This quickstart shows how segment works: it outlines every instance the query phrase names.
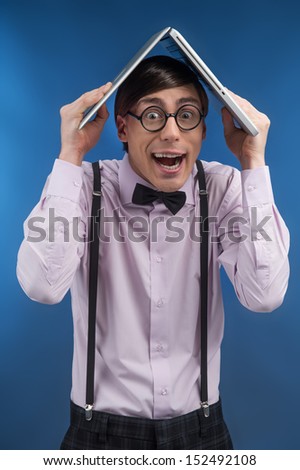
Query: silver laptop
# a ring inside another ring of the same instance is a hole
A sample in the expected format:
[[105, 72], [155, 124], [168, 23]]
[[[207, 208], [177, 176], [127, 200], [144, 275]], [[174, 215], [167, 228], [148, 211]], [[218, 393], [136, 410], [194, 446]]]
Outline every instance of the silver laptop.
[[200, 81], [208, 93], [210, 101], [217, 101], [219, 108], [226, 107], [234, 118], [237, 124], [249, 134], [253, 136], [258, 135], [258, 130], [252, 122], [231, 96], [220, 82], [194, 50], [178, 31], [168, 26], [151, 37], [146, 43], [134, 56], [126, 66], [112, 82], [112, 86], [99, 102], [94, 105], [86, 114], [80, 124], [79, 129], [82, 129], [87, 122], [94, 116], [97, 111], [114, 92], [136, 67], [159, 42], [162, 44], [171, 56], [186, 63], [197, 75]]

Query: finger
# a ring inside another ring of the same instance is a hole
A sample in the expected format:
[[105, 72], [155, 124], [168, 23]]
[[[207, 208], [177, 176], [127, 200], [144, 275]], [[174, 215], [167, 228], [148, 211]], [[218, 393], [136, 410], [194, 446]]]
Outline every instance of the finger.
[[229, 95], [233, 98], [237, 100], [241, 100], [242, 101], [247, 102], [247, 100], [230, 90], [226, 87], [224, 87]]
[[109, 82], [104, 85], [98, 88], [85, 93], [75, 101], [74, 101], [72, 105], [74, 113], [78, 113], [83, 114], [86, 110], [88, 108], [92, 106], [98, 102], [110, 88], [112, 86], [111, 82]]
[[252, 114], [252, 115], [259, 112], [249, 101], [242, 97], [236, 94], [227, 88], [226, 89], [227, 93], [231, 96], [238, 105], [248, 114]]
[[226, 88], [227, 91], [232, 97], [240, 107], [252, 121], [259, 130], [261, 132], [267, 132], [270, 126], [270, 121], [269, 117], [265, 114], [261, 112], [256, 108], [248, 101], [232, 92]]

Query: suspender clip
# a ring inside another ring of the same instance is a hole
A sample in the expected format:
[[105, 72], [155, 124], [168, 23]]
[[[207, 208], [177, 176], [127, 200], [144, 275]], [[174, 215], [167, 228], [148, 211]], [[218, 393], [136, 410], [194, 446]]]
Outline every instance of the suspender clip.
[[91, 405], [87, 404], [85, 406], [85, 417], [86, 421], [91, 421], [92, 417], [92, 413], [93, 407], [95, 405]]
[[209, 409], [209, 405], [207, 401], [205, 402], [201, 402], [201, 406], [203, 410], [203, 413], [205, 418], [209, 417], [210, 413]]
[[93, 193], [94, 197], [95, 196], [101, 197], [102, 194], [101, 191], [98, 191], [94, 190]]
[[208, 191], [206, 190], [201, 189], [199, 190], [199, 194], [200, 198], [202, 196], [207, 196], [208, 195]]

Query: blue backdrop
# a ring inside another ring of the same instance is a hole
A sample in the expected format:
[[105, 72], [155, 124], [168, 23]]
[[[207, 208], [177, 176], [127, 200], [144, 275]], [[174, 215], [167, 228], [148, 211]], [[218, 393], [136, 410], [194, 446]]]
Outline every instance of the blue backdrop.
[[[41, 305], [29, 300], [18, 285], [15, 273], [17, 251], [23, 237], [22, 226], [24, 220], [38, 200], [45, 180], [60, 149], [60, 123], [59, 108], [85, 92], [112, 79], [146, 40], [155, 32], [170, 25], [182, 32], [223, 83], [269, 115], [272, 122], [267, 149], [267, 162], [270, 166], [276, 202], [291, 232], [291, 278], [284, 304], [272, 314], [258, 314], [249, 312], [240, 305], [228, 280], [223, 276], [226, 322], [223, 350], [221, 390], [225, 415], [237, 449], [300, 449], [300, 408], [297, 404], [300, 392], [300, 324], [298, 294], [299, 267], [297, 226], [299, 215], [299, 69], [300, 19], [298, 3], [293, 0], [209, 1], [194, 0], [104, 1], [32, 1], [0, 0], [1, 85], [1, 185], [1, 327], [0, 334], [1, 402], [0, 449], [57, 449], [68, 424], [72, 347], [72, 326], [69, 295], [56, 306]], [[208, 118], [208, 134], [202, 152], [202, 158], [238, 166], [238, 161], [226, 150], [219, 117], [212, 109]], [[100, 158], [122, 158], [122, 145], [117, 141], [114, 123], [111, 116], [99, 145], [86, 158], [91, 161]], [[111, 112], [113, 108], [113, 97], [108, 104]]]

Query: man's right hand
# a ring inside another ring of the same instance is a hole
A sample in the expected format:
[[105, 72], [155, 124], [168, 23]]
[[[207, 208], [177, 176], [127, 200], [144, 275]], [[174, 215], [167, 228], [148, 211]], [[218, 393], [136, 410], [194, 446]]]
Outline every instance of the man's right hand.
[[107, 84], [99, 88], [86, 93], [70, 104], [63, 106], [60, 111], [61, 117], [61, 150], [59, 158], [74, 164], [80, 166], [86, 153], [94, 147], [98, 141], [107, 119], [109, 115], [106, 105], [101, 106], [98, 111], [94, 120], [89, 122], [81, 130], [77, 129], [84, 116], [86, 109], [98, 102], [102, 97], [110, 88], [112, 84], [109, 81]]

